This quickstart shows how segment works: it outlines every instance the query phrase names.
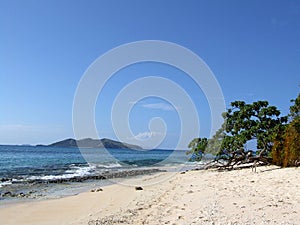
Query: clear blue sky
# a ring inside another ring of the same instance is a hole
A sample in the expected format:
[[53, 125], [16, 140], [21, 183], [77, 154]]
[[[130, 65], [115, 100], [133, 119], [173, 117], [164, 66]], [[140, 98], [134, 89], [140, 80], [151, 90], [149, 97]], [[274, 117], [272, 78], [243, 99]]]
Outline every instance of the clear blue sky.
[[[72, 125], [72, 108], [74, 95], [79, 81], [90, 64], [97, 58], [109, 50], [125, 43], [142, 40], [162, 40], [176, 43], [190, 49], [201, 57], [213, 71], [222, 89], [227, 107], [232, 100], [244, 100], [248, 102], [259, 100], [267, 100], [281, 110], [283, 114], [287, 114], [290, 104], [290, 99], [295, 98], [299, 92], [300, 73], [300, 0], [267, 1], [113, 1], [30, 1], [0, 0], [0, 144], [25, 144], [48, 143], [73, 136]], [[112, 103], [119, 90], [135, 79], [145, 76], [163, 76], [181, 85], [192, 97], [198, 110], [201, 127], [200, 135], [208, 136], [210, 111], [205, 96], [184, 73], [168, 66], [155, 63], [145, 63], [126, 68], [115, 75], [106, 86], [97, 101], [95, 121], [102, 137], [116, 138], [111, 126], [110, 113]], [[133, 108], [129, 123], [134, 134], [145, 139], [149, 133], [148, 122], [153, 117], [162, 117], [165, 121], [168, 131], [161, 148], [172, 148], [176, 145], [180, 131], [179, 119], [175, 109], [161, 99], [149, 98], [143, 100]], [[188, 134], [183, 134], [187, 140], [192, 138]]]

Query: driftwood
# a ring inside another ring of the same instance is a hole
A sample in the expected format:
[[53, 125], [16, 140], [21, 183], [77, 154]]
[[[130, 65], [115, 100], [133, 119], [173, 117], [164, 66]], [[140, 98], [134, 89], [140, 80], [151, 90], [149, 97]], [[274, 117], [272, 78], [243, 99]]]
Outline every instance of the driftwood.
[[256, 173], [256, 167], [259, 166], [266, 165], [270, 165], [273, 159], [264, 155], [262, 150], [259, 155], [255, 155], [254, 156], [253, 151], [245, 151], [241, 150], [235, 152], [230, 155], [225, 155], [218, 157], [212, 161], [205, 164], [204, 169], [216, 168], [219, 170], [230, 170], [244, 168], [252, 168]]

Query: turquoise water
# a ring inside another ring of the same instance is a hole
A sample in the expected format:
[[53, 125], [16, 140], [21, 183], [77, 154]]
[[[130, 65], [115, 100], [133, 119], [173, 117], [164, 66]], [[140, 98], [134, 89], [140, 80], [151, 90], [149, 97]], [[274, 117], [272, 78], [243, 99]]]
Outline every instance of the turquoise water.
[[126, 170], [150, 167], [159, 167], [184, 164], [188, 159], [184, 151], [161, 150], [157, 149], [148, 151], [144, 150], [116, 149], [83, 149], [81, 151], [77, 148], [44, 147], [22, 146], [0, 146], [0, 186], [8, 184], [13, 181], [32, 180], [48, 180], [86, 176], [94, 174], [100, 174], [107, 171]]

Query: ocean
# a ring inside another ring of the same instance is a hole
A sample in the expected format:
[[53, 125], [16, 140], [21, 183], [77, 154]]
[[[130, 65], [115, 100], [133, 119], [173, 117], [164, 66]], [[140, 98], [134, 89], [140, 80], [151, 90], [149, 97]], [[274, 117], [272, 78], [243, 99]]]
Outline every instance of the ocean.
[[85, 187], [90, 188], [91, 184], [97, 184], [100, 180], [102, 185], [107, 184], [107, 179], [113, 178], [133, 176], [155, 172], [163, 170], [170, 171], [177, 171], [200, 165], [188, 161], [190, 157], [186, 155], [186, 151], [160, 150], [162, 149], [146, 150], [118, 149], [95, 149], [91, 148], [83, 149], [73, 148], [51, 147], [25, 146], [10, 146], [2, 145], [0, 148], [0, 200], [15, 199], [21, 198], [34, 199], [42, 197], [57, 196], [76, 193]]

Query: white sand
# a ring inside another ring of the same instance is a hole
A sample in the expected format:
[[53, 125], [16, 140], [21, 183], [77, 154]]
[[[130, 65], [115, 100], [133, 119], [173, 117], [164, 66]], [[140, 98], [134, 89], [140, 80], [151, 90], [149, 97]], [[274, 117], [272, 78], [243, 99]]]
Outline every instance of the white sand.
[[[190, 171], [184, 174], [176, 174], [163, 182], [158, 182], [166, 174], [162, 173], [131, 180], [143, 187], [143, 191], [136, 191], [134, 187], [115, 184], [104, 187], [102, 192], [90, 192], [54, 200], [46, 200], [38, 202], [21, 203], [0, 209], [0, 224], [49, 224], [53, 225], [58, 224], [150, 224], [300, 224], [300, 168], [277, 169], [276, 167], [259, 167], [256, 174], [249, 169], [225, 172], [209, 171]], [[155, 181], [159, 183], [147, 187], [146, 184]]]

